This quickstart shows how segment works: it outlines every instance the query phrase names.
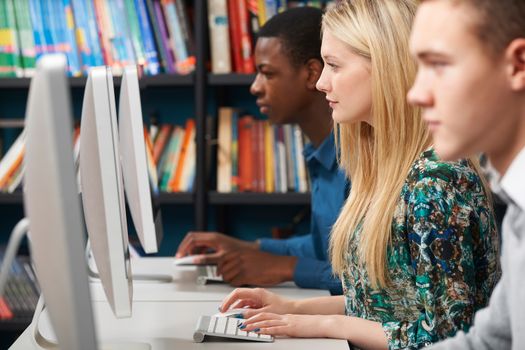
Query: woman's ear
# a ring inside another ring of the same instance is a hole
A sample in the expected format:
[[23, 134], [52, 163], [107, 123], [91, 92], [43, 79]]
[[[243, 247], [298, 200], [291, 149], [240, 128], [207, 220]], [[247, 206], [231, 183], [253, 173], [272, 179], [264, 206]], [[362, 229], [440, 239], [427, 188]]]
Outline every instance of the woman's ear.
[[519, 38], [512, 41], [508, 46], [506, 50], [505, 57], [509, 68], [508, 69], [510, 81], [512, 89], [518, 91], [525, 90], [525, 38]]
[[323, 65], [321, 61], [318, 59], [312, 58], [307, 61], [305, 65], [308, 73], [307, 78], [307, 88], [311, 90], [316, 90], [316, 84], [320, 77], [323, 69]]

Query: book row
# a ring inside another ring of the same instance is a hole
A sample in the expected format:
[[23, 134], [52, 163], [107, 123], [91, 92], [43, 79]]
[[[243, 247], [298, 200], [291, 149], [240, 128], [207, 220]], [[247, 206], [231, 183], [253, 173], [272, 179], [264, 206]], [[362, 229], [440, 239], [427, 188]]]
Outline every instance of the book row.
[[167, 0], [0, 0], [0, 76], [9, 77], [33, 76], [36, 61], [41, 55], [49, 53], [64, 53], [67, 57], [70, 76], [80, 76], [87, 73], [89, 67], [105, 65], [112, 67], [114, 75], [119, 75], [125, 65], [135, 64], [142, 68], [143, 74], [154, 75], [162, 72], [184, 74], [190, 73], [195, 68], [195, 58], [188, 10], [183, 1]]
[[267, 193], [308, 192], [310, 186], [303, 155], [304, 141], [302, 133], [297, 125], [270, 125], [269, 121], [257, 120], [252, 116], [241, 114], [238, 110], [228, 107], [219, 108], [218, 127], [217, 152], [217, 191], [222, 193], [237, 192], [262, 192]]
[[249, 74], [255, 72], [254, 55], [254, 43], [260, 27], [269, 19], [276, 14], [289, 8], [301, 6], [309, 6], [323, 8], [332, 4], [332, 0], [236, 0], [207, 0], [208, 8], [208, 19], [211, 59], [211, 71], [216, 74], [237, 73], [245, 73]]

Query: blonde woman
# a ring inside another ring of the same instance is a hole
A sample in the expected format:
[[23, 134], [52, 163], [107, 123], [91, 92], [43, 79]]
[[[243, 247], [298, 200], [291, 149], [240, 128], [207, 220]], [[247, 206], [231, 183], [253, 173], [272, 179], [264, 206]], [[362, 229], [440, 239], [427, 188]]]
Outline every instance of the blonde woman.
[[443, 162], [436, 156], [419, 109], [410, 107], [405, 98], [417, 70], [408, 50], [408, 38], [416, 7], [416, 0], [349, 0], [340, 2], [326, 13], [323, 19], [322, 55], [325, 65], [316, 87], [325, 93], [333, 112], [340, 155], [339, 163], [352, 179], [353, 188], [332, 231], [331, 242], [331, 256], [333, 268], [343, 282], [344, 295], [295, 301], [282, 298], [263, 289], [237, 289], [224, 300], [220, 310], [226, 310], [232, 307], [250, 307], [242, 315], [246, 319], [241, 329], [279, 336], [343, 338], [362, 349], [415, 348], [427, 345], [469, 328], [475, 311], [485, 306], [499, 277], [498, 241], [490, 201], [473, 161]]

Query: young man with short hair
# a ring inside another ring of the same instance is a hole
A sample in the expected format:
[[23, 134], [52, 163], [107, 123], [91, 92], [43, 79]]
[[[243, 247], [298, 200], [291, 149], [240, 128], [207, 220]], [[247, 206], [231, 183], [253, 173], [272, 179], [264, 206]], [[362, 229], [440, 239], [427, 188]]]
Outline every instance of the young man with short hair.
[[304, 154], [311, 181], [311, 233], [285, 240], [261, 239], [255, 242], [242, 241], [220, 233], [190, 232], [180, 245], [177, 254], [178, 258], [203, 248], [211, 248], [216, 252], [202, 256], [196, 263], [217, 263], [219, 271], [227, 282], [235, 286], [246, 285], [269, 286], [288, 281], [294, 281], [299, 287], [327, 289], [334, 294], [342, 294], [342, 285], [338, 278], [334, 277], [328, 258], [328, 245], [330, 230], [348, 193], [348, 185], [344, 173], [337, 168], [331, 111], [323, 93], [316, 90], [316, 83], [322, 71], [320, 26], [322, 13], [319, 9], [305, 7], [288, 10], [273, 17], [260, 29], [255, 49], [256, 77], [250, 88], [251, 93], [256, 96], [261, 113], [267, 115], [271, 122], [277, 124], [297, 124], [312, 143], [305, 148]]
[[411, 50], [419, 63], [418, 76], [408, 97], [412, 103], [424, 109], [424, 116], [433, 135], [435, 149], [444, 160], [451, 160], [483, 152], [487, 155], [498, 180], [493, 181], [493, 190], [508, 203], [508, 209], [503, 223], [502, 276], [492, 295], [489, 306], [476, 313], [474, 325], [467, 334], [461, 332], [455, 337], [437, 345], [435, 349], [521, 349], [525, 347], [525, 280], [522, 275], [525, 268], [525, 0], [424, 0], [418, 10], [411, 38]]

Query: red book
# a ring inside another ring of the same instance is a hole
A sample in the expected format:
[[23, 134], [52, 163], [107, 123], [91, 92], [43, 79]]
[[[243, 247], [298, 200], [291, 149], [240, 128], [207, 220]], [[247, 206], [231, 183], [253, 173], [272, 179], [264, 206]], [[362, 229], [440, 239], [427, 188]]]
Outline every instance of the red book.
[[248, 10], [246, 0], [236, 0], [238, 8], [239, 31], [241, 54], [241, 69], [242, 73], [250, 74], [255, 72], [254, 58], [252, 45], [252, 41], [250, 31], [250, 19]]
[[253, 184], [253, 165], [254, 161], [252, 153], [252, 146], [253, 130], [254, 118], [251, 116], [244, 116], [239, 119], [238, 126], [238, 156], [239, 192], [254, 191]]
[[265, 192], [265, 145], [264, 138], [265, 134], [264, 129], [264, 121], [257, 121], [257, 139], [258, 143], [257, 156], [258, 168], [257, 166], [258, 174], [257, 172], [258, 185], [257, 192]]
[[230, 33], [231, 53], [234, 71], [238, 73], [243, 73], [242, 64], [241, 39], [239, 12], [238, 14], [239, 8], [237, 4], [238, 0], [227, 0], [228, 6], [229, 29]]

